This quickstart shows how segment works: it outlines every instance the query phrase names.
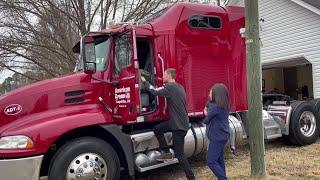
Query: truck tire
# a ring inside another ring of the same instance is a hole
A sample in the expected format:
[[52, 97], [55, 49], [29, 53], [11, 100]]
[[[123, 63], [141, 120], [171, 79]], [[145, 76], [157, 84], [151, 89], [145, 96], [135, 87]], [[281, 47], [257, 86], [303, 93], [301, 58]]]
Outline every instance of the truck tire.
[[320, 125], [319, 121], [318, 116], [315, 112], [313, 105], [309, 102], [301, 102], [298, 101], [292, 104], [292, 113], [290, 118], [289, 133], [289, 138], [290, 142], [296, 145], [302, 146], [311, 144], [315, 142], [319, 136], [320, 130]]
[[[289, 135], [283, 136], [285, 142], [287, 142], [287, 145], [290, 145], [290, 143], [295, 145], [299, 144], [298, 143], [295, 139], [290, 137], [290, 135], [292, 135], [291, 131], [290, 133], [289, 131]], [[292, 112], [294, 112], [297, 107], [305, 101], [293, 101], [290, 106], [292, 107]], [[292, 114], [291, 112], [290, 123], [291, 123]]]
[[[310, 102], [314, 105], [314, 109], [316, 116], [317, 119], [319, 123], [320, 121], [320, 98], [318, 98], [313, 100]], [[319, 135], [320, 137], [320, 132]]]
[[66, 144], [59, 149], [55, 155], [51, 164], [49, 171], [48, 180], [67, 180], [88, 179], [115, 180], [119, 179], [120, 173], [120, 162], [118, 157], [115, 151], [109, 144], [102, 140], [97, 138], [91, 137], [85, 137], [76, 139]]

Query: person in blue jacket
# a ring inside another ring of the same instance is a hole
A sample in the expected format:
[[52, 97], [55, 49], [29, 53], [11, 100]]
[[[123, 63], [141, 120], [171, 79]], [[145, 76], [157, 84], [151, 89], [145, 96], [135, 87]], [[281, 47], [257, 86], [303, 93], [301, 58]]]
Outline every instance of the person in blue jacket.
[[209, 95], [210, 103], [208, 106], [209, 107], [204, 122], [207, 126], [206, 127], [206, 134], [209, 141], [209, 145], [206, 158], [207, 160], [207, 164], [214, 174], [217, 176], [218, 180], [222, 180], [227, 179], [225, 166], [224, 159], [224, 148], [230, 136], [228, 118], [230, 110], [231, 104], [227, 87], [223, 83], [218, 83], [213, 86], [210, 91]]
[[[239, 156], [240, 153], [239, 152], [236, 148], [235, 139], [235, 129], [232, 129], [229, 125], [230, 139], [229, 137], [230, 149], [231, 153], [235, 156]], [[213, 103], [211, 103], [211, 100], [208, 100], [205, 106], [204, 110], [204, 114], [207, 115], [208, 110], [211, 105], [213, 105]], [[209, 141], [207, 137], [206, 138], [207, 143], [207, 149], [209, 146]]]

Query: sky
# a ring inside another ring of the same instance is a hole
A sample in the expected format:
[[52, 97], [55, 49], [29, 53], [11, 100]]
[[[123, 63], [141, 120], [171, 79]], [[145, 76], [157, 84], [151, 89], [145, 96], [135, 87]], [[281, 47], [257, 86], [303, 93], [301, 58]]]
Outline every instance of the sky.
[[11, 71], [10, 71], [6, 69], [4, 70], [0, 73], [0, 84], [2, 84], [5, 80], [6, 78], [11, 76], [15, 73]]

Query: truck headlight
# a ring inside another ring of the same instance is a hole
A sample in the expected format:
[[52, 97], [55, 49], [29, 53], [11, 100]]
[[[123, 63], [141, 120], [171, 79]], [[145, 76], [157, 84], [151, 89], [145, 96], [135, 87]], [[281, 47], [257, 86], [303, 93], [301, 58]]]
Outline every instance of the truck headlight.
[[28, 137], [26, 136], [20, 135], [16, 135], [18, 136], [11, 136], [1, 137], [0, 140], [0, 149], [19, 149], [32, 148], [34, 145], [33, 141]]

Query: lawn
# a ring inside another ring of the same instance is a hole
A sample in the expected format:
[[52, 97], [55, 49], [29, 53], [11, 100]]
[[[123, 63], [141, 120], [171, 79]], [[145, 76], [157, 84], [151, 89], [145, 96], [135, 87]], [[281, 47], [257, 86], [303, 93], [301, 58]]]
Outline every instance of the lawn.
[[[284, 144], [281, 140], [277, 140], [266, 143], [266, 153], [265, 158], [267, 174], [268, 174], [267, 179], [291, 179], [289, 180], [301, 179], [320, 180], [320, 139], [314, 144], [303, 147], [298, 147]], [[229, 179], [250, 179], [250, 157], [248, 144], [239, 148], [240, 154], [238, 157], [233, 157], [230, 152], [226, 152], [226, 158], [227, 175]], [[185, 179], [184, 174], [180, 169], [178, 165], [174, 165], [162, 168], [143, 173], [137, 175], [137, 179], [144, 180], [153, 180], [151, 179], [160, 180], [180, 180]], [[204, 180], [215, 179], [214, 175], [206, 165], [205, 160], [205, 154], [202, 154], [197, 157], [190, 158], [189, 161], [193, 169], [198, 180]]]

